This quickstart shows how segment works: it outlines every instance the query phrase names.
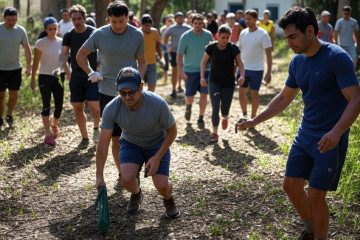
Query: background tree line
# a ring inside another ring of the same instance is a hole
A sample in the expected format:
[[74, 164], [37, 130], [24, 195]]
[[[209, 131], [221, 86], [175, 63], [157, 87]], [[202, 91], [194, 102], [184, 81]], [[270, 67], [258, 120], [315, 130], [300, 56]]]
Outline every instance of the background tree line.
[[[125, 0], [131, 11], [134, 11], [135, 15], [139, 18], [144, 12], [148, 12], [154, 18], [155, 27], [161, 25], [161, 18], [169, 13], [174, 13], [178, 11], [186, 12], [191, 9], [196, 9], [199, 13], [212, 11], [215, 6], [215, 0], [137, 0]], [[61, 18], [59, 10], [66, 7], [68, 8], [72, 5], [77, 3], [82, 5], [86, 8], [88, 13], [95, 12], [97, 17], [96, 19], [98, 27], [106, 24], [106, 11], [107, 5], [113, 0], [41, 0], [41, 16], [42, 18], [46, 17], [48, 13], [52, 13], [57, 19]], [[332, 14], [330, 21], [333, 26], [334, 26], [337, 19], [341, 17], [342, 9], [343, 5], [350, 5], [353, 10], [352, 17], [360, 21], [360, 1], [354, 0], [302, 0], [300, 4], [311, 7], [319, 14], [324, 10], [329, 10]], [[26, 11], [27, 16], [31, 15], [30, 6], [34, 0], [26, 0], [27, 6], [20, 5], [20, 0], [13, 0], [13, 5], [22, 11]], [[1, 13], [7, 5], [9, 1], [7, 0], [0, 0], [0, 7]], [[279, 13], [280, 17], [283, 13]]]

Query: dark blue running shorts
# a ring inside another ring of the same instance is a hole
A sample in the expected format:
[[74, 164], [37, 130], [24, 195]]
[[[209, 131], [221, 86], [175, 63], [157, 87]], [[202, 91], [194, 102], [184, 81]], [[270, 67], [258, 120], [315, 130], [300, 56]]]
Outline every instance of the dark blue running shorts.
[[250, 83], [250, 89], [252, 90], [259, 91], [261, 84], [263, 76], [263, 71], [259, 71], [245, 70], [245, 80], [242, 86], [241, 84], [242, 89], [243, 88], [248, 88], [248, 87]]
[[[141, 168], [144, 163], [146, 164], [149, 158], [153, 157], [158, 151], [162, 144], [163, 140], [162, 140], [151, 146], [147, 147], [142, 147], [134, 144], [128, 141], [121, 137], [119, 141], [120, 143], [120, 151], [119, 155], [120, 159], [120, 164], [129, 163], [133, 163], [138, 164]], [[169, 176], [170, 158], [171, 156], [169, 148], [162, 158], [160, 162], [159, 167], [156, 174], [159, 174]]]
[[69, 83], [70, 95], [70, 102], [76, 102], [93, 101], [99, 101], [98, 83], [93, 83], [87, 79], [89, 78], [87, 77], [74, 77], [72, 75]]
[[344, 133], [341, 137], [338, 144], [335, 148], [324, 153], [319, 152], [317, 143], [320, 141], [321, 137], [314, 137], [306, 135], [303, 131], [299, 130], [297, 135], [294, 140], [288, 157], [286, 168], [285, 177], [303, 178], [309, 181], [310, 186], [316, 189], [327, 191], [335, 191], [337, 188], [341, 173], [342, 168], [345, 160], [348, 144], [348, 140], [349, 132]]

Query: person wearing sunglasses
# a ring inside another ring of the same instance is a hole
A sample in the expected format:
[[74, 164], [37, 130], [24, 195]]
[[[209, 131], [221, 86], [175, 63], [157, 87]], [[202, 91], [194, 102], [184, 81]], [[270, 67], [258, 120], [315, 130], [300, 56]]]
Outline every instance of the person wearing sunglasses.
[[121, 181], [122, 185], [127, 191], [131, 192], [130, 200], [127, 206], [127, 211], [130, 215], [139, 213], [141, 203], [143, 199], [143, 194], [141, 188], [137, 185], [136, 175], [139, 169], [145, 163], [145, 177], [151, 176], [155, 187], [163, 198], [163, 203], [166, 209], [165, 214], [167, 218], [175, 218], [180, 217], [181, 213], [176, 206], [174, 198], [172, 195], [172, 185], [169, 179], [170, 153], [170, 146], [176, 138], [177, 130], [175, 119], [165, 100], [158, 95], [148, 91], [143, 91], [144, 82], [141, 79], [139, 72], [135, 69], [131, 67], [125, 67], [118, 73], [116, 88], [119, 94], [105, 108], [102, 116], [100, 140], [97, 146], [96, 157], [96, 180], [95, 187], [105, 186], [104, 176], [103, 171], [115, 122], [122, 130], [120, 141], [120, 151], [119, 155], [121, 168]]

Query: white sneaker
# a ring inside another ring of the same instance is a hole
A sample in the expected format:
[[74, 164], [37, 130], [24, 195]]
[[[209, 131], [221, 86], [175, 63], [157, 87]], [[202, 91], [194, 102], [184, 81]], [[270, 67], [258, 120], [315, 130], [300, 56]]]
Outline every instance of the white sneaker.
[[93, 142], [98, 143], [100, 135], [100, 131], [98, 127], [97, 129], [94, 129], [93, 134]]

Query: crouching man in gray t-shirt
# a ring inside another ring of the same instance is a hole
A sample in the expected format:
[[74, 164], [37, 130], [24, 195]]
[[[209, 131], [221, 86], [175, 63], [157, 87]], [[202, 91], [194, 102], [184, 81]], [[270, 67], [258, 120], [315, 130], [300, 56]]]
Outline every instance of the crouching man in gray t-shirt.
[[103, 176], [103, 171], [107, 156], [109, 143], [111, 139], [114, 123], [118, 124], [122, 130], [120, 141], [120, 146], [121, 182], [125, 189], [132, 193], [127, 209], [128, 214], [134, 214], [138, 213], [143, 197], [141, 189], [137, 183], [136, 174], [141, 167], [145, 162], [145, 176], [151, 176], [155, 187], [163, 198], [163, 202], [166, 209], [166, 216], [169, 218], [176, 218], [180, 216], [180, 212], [176, 207], [172, 193], [172, 185], [169, 181], [170, 152], [169, 148], [175, 139], [177, 134], [177, 129], [175, 120], [165, 100], [153, 93], [148, 91], [143, 91], [143, 84], [139, 72], [135, 69], [131, 67], [125, 67], [118, 73], [117, 80], [116, 89], [120, 95], [116, 97], [105, 107], [102, 118], [101, 126], [101, 133], [96, 154], [96, 188], [106, 185]]

